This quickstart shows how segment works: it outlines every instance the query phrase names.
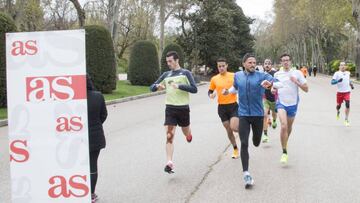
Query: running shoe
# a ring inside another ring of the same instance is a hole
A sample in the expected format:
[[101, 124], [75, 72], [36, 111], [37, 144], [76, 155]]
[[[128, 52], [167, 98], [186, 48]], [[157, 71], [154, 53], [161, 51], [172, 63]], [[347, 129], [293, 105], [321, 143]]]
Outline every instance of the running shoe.
[[190, 134], [186, 136], [186, 139], [189, 144], [192, 140], [192, 135]]
[[238, 149], [234, 149], [233, 153], [231, 157], [234, 159], [237, 159], [239, 156], [239, 150]]
[[91, 199], [92, 203], [94, 203], [99, 199], [97, 195], [94, 193], [92, 194], [91, 195]]
[[287, 164], [288, 160], [288, 154], [283, 153], [281, 157], [280, 162], [283, 164]]
[[276, 120], [273, 120], [272, 124], [272, 128], [275, 129], [277, 127], [277, 123]]
[[337, 114], [336, 117], [338, 121], [340, 118], [340, 113], [341, 112], [337, 111]]
[[245, 175], [244, 177], [245, 185], [245, 189], [249, 189], [254, 185], [254, 181], [252, 177], [249, 175]]
[[174, 165], [170, 160], [165, 167], [164, 170], [164, 171], [170, 174], [174, 173], [174, 169], [173, 171], [174, 167]]
[[346, 119], [344, 123], [346, 127], [349, 127], [350, 125], [349, 121], [347, 120]]
[[262, 142], [264, 143], [268, 143], [269, 141], [269, 136], [268, 136], [264, 134], [262, 137]]

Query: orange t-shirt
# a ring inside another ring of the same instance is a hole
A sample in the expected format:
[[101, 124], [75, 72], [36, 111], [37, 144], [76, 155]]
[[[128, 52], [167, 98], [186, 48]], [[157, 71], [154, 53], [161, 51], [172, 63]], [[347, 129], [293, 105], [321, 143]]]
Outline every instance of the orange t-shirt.
[[307, 68], [304, 67], [300, 69], [304, 76], [306, 77], [308, 73], [308, 72]]
[[224, 89], [228, 89], [232, 87], [234, 82], [234, 73], [228, 72], [223, 75], [219, 74], [216, 75], [211, 78], [209, 90], [216, 91], [218, 99], [218, 103], [221, 104], [226, 104], [235, 103], [237, 100], [237, 95], [235, 94], [222, 95], [222, 90]]

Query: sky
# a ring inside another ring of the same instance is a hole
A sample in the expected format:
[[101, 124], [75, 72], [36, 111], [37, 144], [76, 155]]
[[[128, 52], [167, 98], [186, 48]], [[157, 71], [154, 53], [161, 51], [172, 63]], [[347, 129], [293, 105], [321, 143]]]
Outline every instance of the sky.
[[272, 19], [268, 17], [271, 16], [273, 16], [273, 8], [274, 0], [236, 0], [237, 4], [242, 8], [245, 15], [253, 18], [266, 20], [268, 21], [272, 21]]

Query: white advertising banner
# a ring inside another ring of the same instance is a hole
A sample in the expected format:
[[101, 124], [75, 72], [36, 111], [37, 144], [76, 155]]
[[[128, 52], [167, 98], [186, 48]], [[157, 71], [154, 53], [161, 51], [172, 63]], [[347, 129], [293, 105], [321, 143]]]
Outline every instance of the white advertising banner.
[[67, 31], [12, 33], [6, 33], [7, 90], [9, 141], [12, 196], [12, 203], [66, 203], [71, 202], [82, 203], [91, 202], [89, 155], [87, 115], [86, 85], [85, 30], [71, 30]]

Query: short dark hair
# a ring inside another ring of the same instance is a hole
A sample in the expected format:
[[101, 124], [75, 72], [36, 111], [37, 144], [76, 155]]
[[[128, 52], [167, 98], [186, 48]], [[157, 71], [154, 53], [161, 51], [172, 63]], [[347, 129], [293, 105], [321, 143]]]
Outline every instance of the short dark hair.
[[282, 58], [288, 56], [291, 61], [291, 56], [289, 54], [285, 53], [280, 56], [280, 60], [282, 61]]
[[221, 57], [219, 58], [218, 58], [216, 62], [218, 63], [221, 62], [225, 62], [227, 65], [227, 61], [226, 58]]
[[245, 63], [247, 59], [252, 57], [255, 58], [256, 58], [254, 54], [250, 53], [246, 53], [243, 57], [242, 62]]
[[264, 64], [266, 60], [269, 60], [272, 65], [272, 60], [270, 58], [266, 58], [264, 61]]
[[179, 58], [179, 56], [177, 52], [175, 51], [169, 51], [166, 55], [166, 57], [171, 57], [172, 56], [174, 60], [180, 59]]

